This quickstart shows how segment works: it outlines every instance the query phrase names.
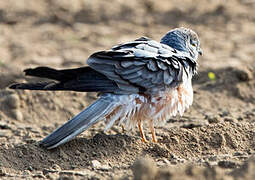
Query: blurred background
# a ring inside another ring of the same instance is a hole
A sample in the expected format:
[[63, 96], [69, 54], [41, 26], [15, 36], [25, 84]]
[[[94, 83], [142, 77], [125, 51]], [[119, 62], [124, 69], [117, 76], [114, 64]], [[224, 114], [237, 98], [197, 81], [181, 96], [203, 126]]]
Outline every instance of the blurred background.
[[110, 48], [115, 44], [131, 40], [142, 36], [146, 36], [158, 40], [170, 29], [182, 26], [191, 28], [199, 34], [204, 54], [200, 61], [201, 67], [215, 67], [222, 66], [226, 64], [237, 65], [250, 62], [255, 56], [255, 23], [255, 11], [254, 13], [255, 3], [253, 0], [186, 0], [182, 1], [174, 0], [169, 1], [163, 0], [154, 1], [152, 0], [131, 0], [127, 1], [121, 0], [106, 0], [102, 1], [98, 0], [39, 0], [35, 1], [27, 0], [10, 0], [0, 2], [0, 53], [1, 73], [7, 69], [2, 66], [21, 69], [25, 67], [39, 65], [52, 65], [57, 67], [68, 66], [79, 66], [84, 64], [87, 57], [93, 52]]

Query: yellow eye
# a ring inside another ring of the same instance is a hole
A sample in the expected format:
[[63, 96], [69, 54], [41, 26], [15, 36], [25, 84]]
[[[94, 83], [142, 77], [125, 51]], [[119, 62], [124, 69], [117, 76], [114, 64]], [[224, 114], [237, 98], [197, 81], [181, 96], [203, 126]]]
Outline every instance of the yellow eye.
[[195, 43], [191, 43], [191, 45], [195, 47], [197, 45]]

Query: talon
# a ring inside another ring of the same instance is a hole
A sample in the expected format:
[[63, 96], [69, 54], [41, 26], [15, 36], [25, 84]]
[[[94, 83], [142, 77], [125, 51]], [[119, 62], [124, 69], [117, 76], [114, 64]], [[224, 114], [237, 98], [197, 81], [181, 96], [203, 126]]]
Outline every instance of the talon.
[[144, 143], [148, 143], [149, 141], [144, 137], [142, 137], [142, 142]]

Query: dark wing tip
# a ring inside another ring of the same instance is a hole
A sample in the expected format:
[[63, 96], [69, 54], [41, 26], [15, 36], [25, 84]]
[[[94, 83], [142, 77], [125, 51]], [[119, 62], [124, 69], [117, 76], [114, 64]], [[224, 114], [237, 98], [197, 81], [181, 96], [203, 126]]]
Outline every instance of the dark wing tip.
[[56, 72], [54, 71], [56, 70], [48, 67], [41, 66], [39, 67], [33, 68], [29, 68], [24, 70], [25, 74], [26, 75], [33, 76], [37, 76], [43, 73], [47, 73], [52, 71]]
[[30, 72], [34, 69], [31, 68], [27, 68], [29, 69], [25, 69], [23, 72], [26, 74], [24, 75], [30, 75], [31, 73]]
[[16, 84], [12, 84], [7, 88], [12, 89], [19, 89], [20, 84], [18, 83], [14, 83]]

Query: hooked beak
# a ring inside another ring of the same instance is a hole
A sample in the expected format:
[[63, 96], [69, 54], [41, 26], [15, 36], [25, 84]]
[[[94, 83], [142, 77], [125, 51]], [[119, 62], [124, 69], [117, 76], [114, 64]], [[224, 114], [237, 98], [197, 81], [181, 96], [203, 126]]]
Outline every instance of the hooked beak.
[[203, 53], [203, 52], [201, 48], [200, 47], [198, 51], [199, 55], [201, 55], [202, 57]]

